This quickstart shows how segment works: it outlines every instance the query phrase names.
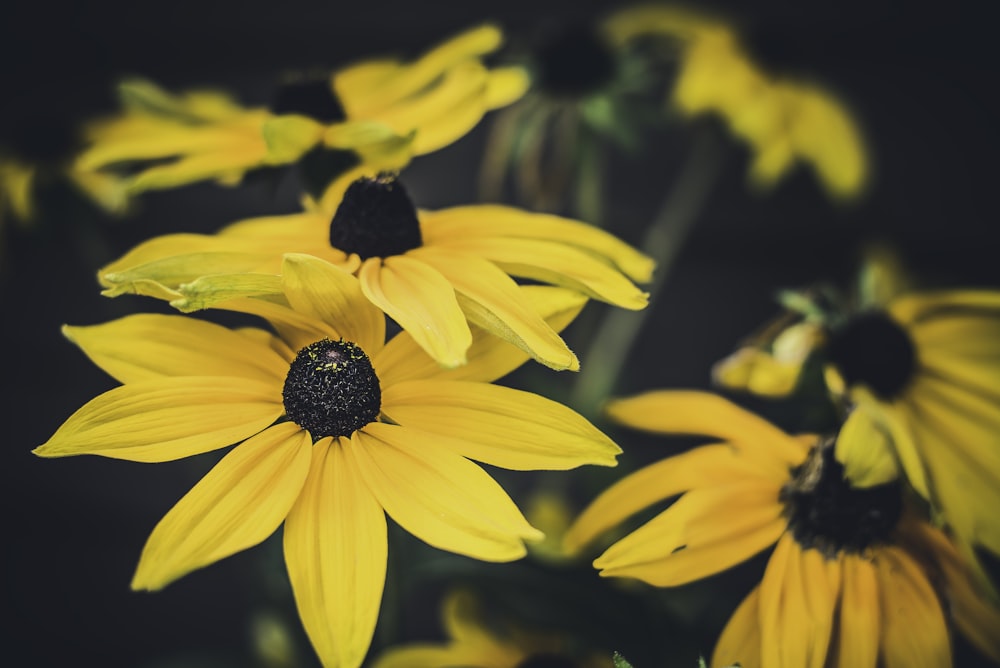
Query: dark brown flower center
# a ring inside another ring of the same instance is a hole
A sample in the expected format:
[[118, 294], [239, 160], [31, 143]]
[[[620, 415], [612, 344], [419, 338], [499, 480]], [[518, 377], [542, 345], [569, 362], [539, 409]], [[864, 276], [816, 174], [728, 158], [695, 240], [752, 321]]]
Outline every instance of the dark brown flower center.
[[323, 339], [301, 349], [290, 366], [284, 385], [282, 395], [287, 417], [296, 424], [309, 431], [314, 439], [330, 436], [349, 436], [355, 431], [376, 420], [381, 408], [380, 384], [369, 359], [362, 349], [352, 342]]
[[829, 438], [814, 447], [806, 461], [792, 471], [792, 480], [782, 488], [779, 498], [785, 507], [784, 511], [790, 531], [803, 548], [816, 548], [831, 558], [841, 551], [857, 553], [887, 541], [902, 512], [902, 491], [898, 481], [866, 488], [853, 488], [844, 476], [844, 468], [834, 457], [834, 438]]
[[416, 208], [401, 183], [392, 174], [381, 174], [374, 178], [362, 177], [348, 187], [330, 225], [330, 244], [347, 253], [356, 253], [363, 259], [396, 255], [421, 246], [422, 238]]
[[849, 320], [846, 325], [833, 331], [827, 350], [828, 357], [838, 370], [849, 387], [860, 382], [869, 387], [882, 399], [890, 400], [898, 396], [908, 385], [916, 369], [917, 361], [916, 349], [908, 333], [884, 312], [869, 312]]
[[579, 98], [598, 91], [615, 79], [618, 66], [615, 56], [609, 46], [589, 25], [572, 24], [555, 27], [543, 36], [535, 50], [535, 73], [538, 88], [553, 96]]
[[577, 668], [577, 662], [560, 654], [545, 652], [540, 652], [528, 656], [518, 663], [515, 668]]

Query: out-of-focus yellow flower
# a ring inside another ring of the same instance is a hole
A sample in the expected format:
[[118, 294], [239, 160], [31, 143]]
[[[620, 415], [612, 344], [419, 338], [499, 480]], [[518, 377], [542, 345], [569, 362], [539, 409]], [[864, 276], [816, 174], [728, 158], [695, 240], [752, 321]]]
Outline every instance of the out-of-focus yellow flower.
[[[503, 34], [496, 26], [486, 25], [463, 32], [408, 63], [386, 58], [363, 61], [322, 77], [291, 81], [280, 90], [273, 108], [244, 108], [224, 92], [194, 91], [174, 95], [145, 80], [124, 81], [119, 88], [125, 109], [121, 115], [92, 122], [86, 129], [87, 147], [78, 157], [74, 168], [83, 171], [116, 171], [120, 166], [135, 171], [124, 178], [129, 192], [134, 194], [151, 189], [170, 188], [210, 178], [226, 184], [236, 183], [251, 169], [295, 163], [316, 151], [346, 151], [337, 168], [359, 163], [380, 169], [400, 169], [411, 157], [437, 150], [463, 137], [489, 110], [509, 104], [520, 97], [527, 88], [527, 74], [518, 67], [488, 69], [480, 59], [500, 46]], [[338, 174], [324, 174], [324, 184]]]
[[237, 294], [258, 296], [276, 290], [275, 275], [280, 273], [282, 252], [309, 253], [360, 277], [365, 295], [415, 338], [433, 359], [450, 368], [465, 363], [471, 339], [469, 323], [476, 324], [520, 347], [537, 360], [553, 368], [577, 370], [580, 362], [557, 333], [527, 305], [512, 276], [563, 286], [590, 297], [630, 309], [644, 309], [648, 296], [631, 281], [648, 282], [653, 261], [607, 232], [573, 220], [496, 205], [477, 205], [418, 212], [403, 186], [393, 175], [360, 176], [355, 169], [333, 184], [321, 200], [304, 213], [247, 220], [233, 224], [215, 235], [175, 234], [148, 240], [98, 272], [107, 296], [135, 293], [167, 300], [183, 311], [197, 310]]
[[18, 221], [27, 221], [31, 219], [34, 209], [32, 198], [32, 190], [36, 169], [32, 166], [12, 157], [6, 157], [0, 154], [0, 230], [7, 211], [10, 211]]
[[870, 175], [870, 166], [866, 147], [856, 121], [844, 103], [821, 86], [780, 77], [762, 70], [745, 51], [735, 32], [719, 19], [680, 7], [653, 4], [633, 6], [616, 13], [608, 22], [608, 33], [621, 45], [648, 38], [665, 38], [675, 45], [679, 69], [670, 99], [673, 107], [685, 117], [711, 113], [721, 118], [733, 135], [746, 142], [754, 153], [749, 177], [759, 187], [771, 187], [799, 162], [809, 165], [831, 196], [843, 199], [855, 197], [863, 191]]
[[544, 667], [552, 666], [562, 668], [613, 668], [610, 656], [579, 649], [580, 642], [564, 634], [522, 629], [507, 622], [501, 629], [485, 620], [474, 596], [470, 592], [456, 591], [448, 595], [443, 607], [443, 621], [448, 640], [444, 643], [416, 643], [388, 649], [375, 658], [372, 668], [502, 668]]
[[716, 645], [711, 665], [775, 668], [799, 668], [803, 666], [950, 666], [952, 643], [948, 628], [953, 625], [990, 659], [1000, 661], [1000, 611], [984, 598], [968, 567], [944, 533], [919, 518], [906, 504], [898, 480], [871, 487], [854, 486], [835, 457], [833, 440], [810, 435], [793, 436], [720, 397], [702, 392], [659, 390], [608, 403], [610, 418], [632, 428], [668, 435], [705, 435], [716, 444], [697, 447], [629, 474], [598, 496], [577, 519], [566, 535], [566, 548], [578, 553], [614, 527], [649, 506], [679, 496], [668, 508], [606, 549], [593, 563], [603, 576], [634, 578], [659, 587], [678, 586], [719, 573], [775, 545], [761, 581], [734, 613]]
[[[387, 562], [386, 514], [429, 545], [480, 560], [505, 563], [526, 556], [525, 541], [542, 539], [499, 484], [475, 462], [516, 470], [566, 470], [587, 464], [614, 466], [621, 449], [584, 418], [556, 401], [492, 383], [529, 359], [523, 352], [477, 329], [471, 363], [453, 372], [432, 363], [405, 331], [386, 342], [386, 317], [363, 295], [359, 280], [312, 256], [288, 254], [280, 275], [282, 300], [244, 297], [236, 309], [263, 316], [278, 334], [259, 328], [233, 330], [185, 315], [136, 314], [100, 325], [64, 328], [64, 333], [121, 385], [94, 398], [70, 416], [34, 454], [44, 457], [95, 455], [141, 462], [165, 462], [225, 448], [237, 443], [159, 522], [145, 545], [131, 585], [135, 590], [158, 590], [189, 573], [260, 543], [283, 525], [284, 557], [299, 615], [316, 652], [327, 668], [357, 668], [365, 658], [379, 613]], [[542, 316], [558, 319], [579, 311], [579, 295], [559, 287], [519, 287]]]
[[722, 387], [749, 392], [761, 396], [782, 397], [792, 393], [798, 385], [804, 363], [823, 339], [824, 333], [821, 324], [806, 321], [793, 324], [776, 332], [769, 331], [740, 347], [731, 355], [717, 363], [712, 370], [713, 381]]

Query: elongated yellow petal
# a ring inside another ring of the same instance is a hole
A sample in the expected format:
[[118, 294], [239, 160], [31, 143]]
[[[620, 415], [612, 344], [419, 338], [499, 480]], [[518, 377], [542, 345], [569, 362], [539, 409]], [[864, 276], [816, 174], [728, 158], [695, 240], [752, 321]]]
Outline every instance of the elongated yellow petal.
[[[511, 345], [504, 340], [477, 327], [472, 327], [473, 341], [467, 353], [468, 364], [450, 369], [444, 368], [423, 352], [408, 333], [404, 332], [394, 337], [373, 361], [379, 377], [386, 387], [405, 380], [431, 379], [466, 380], [489, 382], [499, 379], [520, 366], [530, 358], [526, 352]], [[575, 291], [551, 286], [533, 286], [519, 286], [520, 292], [533, 311], [541, 315], [554, 331], [559, 332], [573, 321], [587, 302], [587, 298]]]
[[432, 546], [486, 561], [503, 562], [519, 559], [527, 553], [523, 541], [542, 539], [541, 533], [531, 527], [503, 489], [480, 467], [466, 459], [443, 448], [429, 449], [425, 439], [401, 426], [372, 423], [355, 434], [352, 440], [352, 453], [366, 483], [390, 516], [405, 529]]
[[720, 396], [706, 392], [682, 390], [657, 390], [643, 393], [630, 398], [608, 401], [605, 411], [612, 420], [637, 429], [664, 434], [706, 435], [728, 441], [752, 454], [756, 452], [792, 465], [799, 465], [806, 456], [807, 448], [767, 421]]
[[857, 405], [856, 411], [864, 411], [870, 415], [871, 420], [887, 429], [891, 437], [897, 459], [909, 482], [922, 497], [929, 498], [928, 475], [922, 453], [923, 444], [915, 441], [911, 424], [914, 418], [912, 411], [904, 402], [894, 406], [885, 404], [878, 399], [868, 390], [860, 385], [851, 389], [850, 395]]
[[391, 127], [399, 134], [406, 134], [439, 117], [443, 111], [448, 111], [462, 103], [474, 103], [479, 99], [478, 104], [480, 116], [485, 110], [485, 101], [484, 96], [488, 79], [486, 67], [476, 60], [469, 60], [449, 69], [435, 85], [404, 101], [372, 114], [372, 120], [381, 122]]
[[762, 634], [762, 662], [763, 666], [821, 668], [826, 661], [840, 585], [839, 563], [835, 561], [828, 562], [820, 552], [813, 549], [803, 550], [790, 534], [785, 534], [779, 542], [768, 564], [761, 586], [760, 619]]
[[900, 477], [901, 472], [894, 453], [892, 441], [886, 429], [872, 420], [868, 411], [852, 411], [843, 425], [837, 437], [835, 448], [836, 459], [844, 466], [844, 474], [852, 486], [862, 488], [888, 483]]
[[244, 145], [216, 153], [207, 153], [189, 156], [168, 164], [150, 167], [137, 174], [128, 183], [128, 191], [132, 194], [137, 194], [148, 190], [173, 188], [206, 179], [227, 177], [244, 172], [263, 163], [266, 155], [266, 148], [262, 139], [249, 141]]
[[737, 664], [743, 668], [761, 668], [761, 661], [759, 607], [760, 589], [756, 586], [738, 607], [725, 626], [713, 652], [711, 664], [712, 668], [729, 668]]
[[200, 277], [188, 283], [181, 283], [176, 290], [179, 296], [168, 301], [171, 306], [184, 313], [216, 307], [232, 300], [251, 297], [279, 301], [282, 297], [282, 285], [280, 276], [273, 274], [241, 273], [235, 274], [216, 273]]
[[262, 159], [265, 165], [282, 165], [297, 161], [308, 151], [320, 142], [324, 133], [324, 126], [313, 119], [303, 116], [294, 114], [269, 118], [262, 124], [261, 134], [266, 146], [266, 156]]
[[366, 298], [356, 277], [325, 261], [309, 255], [290, 253], [285, 255], [282, 270], [282, 280], [285, 294], [291, 307], [297, 311], [325, 323], [342, 337], [357, 344], [370, 356], [375, 354], [384, 346], [385, 332], [385, 315]]
[[986, 311], [995, 318], [1000, 310], [1000, 290], [982, 289], [969, 289], [967, 290], [932, 290], [908, 293], [894, 299], [887, 307], [887, 311], [899, 322], [906, 324], [925, 321], [938, 317], [954, 314], [964, 315]]
[[257, 433], [271, 424], [283, 413], [280, 385], [245, 378], [223, 377], [161, 377], [118, 387], [96, 397], [70, 416], [48, 441], [32, 451], [39, 456], [52, 457], [91, 454], [143, 462], [170, 461], [231, 445]]
[[562, 339], [527, 302], [516, 283], [505, 273], [491, 263], [478, 257], [430, 248], [414, 250], [410, 255], [432, 266], [450, 282], [458, 294], [459, 303], [470, 322], [518, 347], [543, 364], [557, 370], [579, 370], [579, 361]]
[[372, 258], [364, 262], [358, 274], [365, 296], [408, 332], [425, 351], [445, 367], [453, 367], [466, 363], [466, 351], [472, 343], [472, 336], [464, 314], [459, 306], [454, 289], [447, 279], [427, 264], [405, 256], [394, 256], [384, 259]]
[[249, 439], [232, 450], [187, 494], [159, 522], [146, 543], [131, 585], [134, 590], [157, 590], [186, 574], [257, 544], [273, 533], [283, 521], [298, 496], [310, 467], [311, 441], [310, 435], [292, 423], [283, 423], [272, 427]]
[[750, 480], [772, 484], [776, 499], [778, 488], [787, 477], [787, 471], [773, 471], [761, 468], [756, 460], [743, 456], [728, 444], [718, 444], [699, 447], [679, 455], [667, 458], [644, 467], [622, 478], [594, 499], [577, 518], [564, 537], [564, 547], [574, 553], [605, 532], [639, 511], [656, 503], [692, 489], [697, 489], [707, 485], [728, 485]]
[[722, 571], [749, 558], [774, 543], [785, 529], [785, 522], [781, 517], [781, 506], [776, 501], [774, 485], [751, 482], [718, 487], [696, 489], [685, 494], [669, 508], [613, 545], [593, 562], [603, 576], [634, 577], [660, 587], [681, 585]]
[[614, 466], [621, 449], [584, 418], [564, 405], [532, 393], [492, 384], [441, 380], [416, 380], [384, 387], [382, 397], [382, 410], [393, 422], [422, 433], [445, 449], [475, 460], [514, 470], [566, 470], [586, 464]]
[[284, 555], [299, 615], [312, 644], [323, 665], [328, 668], [358, 668], [365, 658], [377, 621], [385, 578], [388, 551], [386, 522], [383, 510], [363, 481], [354, 458], [347, 452], [354, 447], [347, 439], [322, 439], [313, 446], [311, 468], [298, 500], [289, 513], [284, 527]]
[[515, 238], [557, 242], [584, 250], [597, 257], [606, 259], [633, 280], [643, 284], [651, 280], [655, 263], [653, 259], [600, 228], [570, 219], [548, 214], [534, 213], [507, 206], [486, 204], [455, 207], [434, 211], [421, 211], [421, 227], [426, 245], [431, 246], [454, 239], [472, 239]]
[[915, 666], [939, 666], [947, 668], [952, 665], [951, 646], [944, 617], [936, 593], [918, 563], [906, 552], [890, 545], [880, 550], [874, 562], [877, 576], [880, 595], [879, 608], [881, 615], [881, 664], [888, 668], [911, 668]]
[[879, 585], [874, 567], [868, 559], [852, 554], [845, 554], [840, 557], [843, 564], [843, 584], [839, 615], [839, 630], [835, 639], [835, 655], [838, 659], [837, 668], [875, 668], [878, 663], [880, 635]]
[[104, 324], [85, 327], [63, 326], [63, 334], [80, 347], [91, 360], [123, 384], [164, 376], [207, 375], [249, 378], [262, 383], [281, 383], [288, 369], [287, 362], [264, 345], [255, 345], [242, 334], [218, 325], [188, 317], [153, 314], [135, 314]]
[[339, 266], [347, 266], [348, 272], [357, 269], [358, 261], [352, 265], [345, 265], [346, 257], [344, 253], [330, 247], [329, 236], [330, 216], [311, 211], [297, 214], [260, 217], [238, 221], [223, 228], [217, 236], [225, 238], [220, 243], [230, 246], [235, 243], [246, 244], [246, 247], [269, 252], [280, 266], [281, 254], [285, 252], [307, 253], [327, 260]]
[[432, 152], [449, 145], [460, 139], [474, 129], [486, 113], [485, 82], [484, 87], [459, 100], [449, 108], [441, 108], [438, 114], [413, 131], [413, 140], [412, 151], [414, 155], [421, 155]]
[[517, 238], [457, 238], [432, 244], [426, 244], [465, 253], [479, 255], [492, 261], [509, 274], [575, 289], [593, 298], [632, 310], [640, 310], [648, 304], [648, 294], [640, 290], [616, 269], [590, 254], [566, 244], [551, 241]]
[[232, 299], [218, 304], [212, 304], [215, 308], [260, 316], [272, 324], [288, 347], [292, 350], [297, 351], [309, 344], [325, 338], [339, 339], [339, 334], [323, 322], [309, 317], [294, 310], [281, 299], [274, 301], [249, 297]]
[[522, 98], [530, 88], [530, 76], [524, 68], [515, 66], [499, 67], [489, 70], [488, 77], [485, 104], [487, 109], [492, 110], [510, 105]]
[[369, 94], [371, 90], [380, 86], [401, 68], [406, 66], [397, 59], [387, 58], [378, 58], [360, 61], [343, 67], [337, 70], [331, 77], [330, 83], [334, 93], [344, 106], [349, 118], [354, 116], [349, 111], [356, 106], [352, 102], [363, 104], [365, 96]]
[[937, 317], [929, 317], [909, 327], [908, 331], [921, 355], [921, 364], [929, 362], [943, 355], [953, 358], [980, 358], [987, 361], [996, 350], [996, 342], [1000, 337], [1000, 312], [985, 310], [960, 310], [941, 311]]
[[[184, 254], [170, 255], [141, 264], [102, 272], [100, 281], [108, 287], [102, 294], [110, 297], [126, 294], [138, 294], [169, 300], [183, 298], [179, 289], [181, 285], [190, 283], [201, 277], [211, 275], [233, 275], [261, 272], [277, 274], [277, 259], [269, 254], [254, 252], [223, 252], [210, 251]], [[216, 238], [211, 244], [218, 248], [222, 246]]]
[[[222, 250], [214, 236], [209, 235], [195, 234], [172, 234], [155, 237], [139, 244], [117, 260], [99, 269], [97, 276], [102, 287], [111, 288], [122, 282], [121, 274], [136, 267], [177, 255], [196, 253], [218, 252]], [[195, 277], [188, 274], [189, 278]]]

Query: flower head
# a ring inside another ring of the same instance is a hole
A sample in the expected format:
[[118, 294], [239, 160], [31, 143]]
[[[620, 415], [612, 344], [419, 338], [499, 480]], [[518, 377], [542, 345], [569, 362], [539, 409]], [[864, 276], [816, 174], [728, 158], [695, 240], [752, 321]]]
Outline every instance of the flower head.
[[612, 668], [611, 657], [583, 651], [564, 634], [530, 630], [512, 626], [508, 619], [499, 624], [485, 615], [481, 605], [471, 593], [466, 591], [456, 591], [449, 594], [443, 605], [443, 621], [449, 639], [445, 644], [420, 643], [391, 648], [377, 657], [371, 668], [401, 668], [457, 666], [500, 668]]
[[76, 159], [77, 168], [84, 171], [114, 171], [121, 166], [137, 166], [139, 171], [125, 178], [130, 193], [173, 187], [207, 179], [236, 184], [250, 169], [304, 162], [312, 178], [325, 184], [346, 168], [359, 164], [388, 169], [400, 169], [413, 156], [435, 151], [463, 137], [490, 109], [505, 106], [523, 95], [528, 77], [518, 68], [487, 69], [480, 59], [500, 46], [503, 34], [496, 26], [484, 25], [454, 36], [409, 63], [386, 58], [363, 61], [319, 76], [299, 75], [281, 83], [271, 107], [245, 108], [223, 92], [203, 90], [172, 94], [145, 80], [126, 80], [118, 86], [125, 109], [122, 114], [92, 122], [87, 129], [88, 146]]
[[1000, 611], [984, 600], [963, 560], [944, 534], [923, 521], [906, 506], [898, 480], [864, 488], [854, 486], [833, 454], [834, 440], [810, 435], [790, 436], [768, 422], [713, 394], [684, 391], [656, 391], [608, 404], [610, 417], [627, 425], [656, 433], [707, 435], [719, 441], [658, 462], [625, 477], [596, 498], [578, 518], [566, 537], [567, 548], [580, 550], [610, 528], [652, 504], [680, 495], [668, 508], [608, 548], [593, 563], [606, 576], [636, 578], [659, 587], [680, 585], [726, 570], [775, 544], [761, 582], [740, 605], [718, 640], [712, 665], [765, 666], [769, 668], [834, 665], [853, 666], [932, 666], [951, 665], [950, 623], [990, 658], [1000, 660]]
[[[385, 316], [363, 296], [357, 279], [309, 255], [286, 256], [281, 281], [285, 303], [242, 297], [242, 310], [265, 316], [279, 335], [257, 328], [234, 330], [188, 316], [142, 314], [91, 327], [67, 327], [64, 332], [94, 361], [123, 384], [91, 400], [70, 417], [35, 454], [48, 457], [88, 454], [146, 462], [173, 460], [237, 444], [157, 525], [145, 546], [131, 586], [136, 589], [157, 590], [184, 575], [263, 541], [283, 523], [285, 560], [302, 623], [325, 666], [359, 666], [365, 655], [377, 619], [386, 567], [386, 515], [429, 545], [484, 561], [510, 561], [526, 555], [524, 541], [542, 539], [501, 487], [472, 460], [510, 469], [568, 469], [587, 463], [612, 466], [619, 448], [586, 420], [562, 405], [525, 391], [489, 384], [525, 361], [526, 354], [494, 337], [477, 337], [470, 349], [470, 364], [447, 372], [424, 355], [405, 332], [385, 342]], [[534, 306], [559, 329], [575, 317], [584, 300], [570, 291], [546, 287], [523, 288]]]
[[280, 293], [275, 277], [280, 272], [282, 251], [307, 252], [358, 276], [365, 296], [411, 334], [421, 347], [446, 367], [464, 364], [471, 339], [469, 322], [518, 345], [536, 359], [556, 369], [578, 369], [578, 361], [560, 337], [526, 303], [512, 276], [564, 286], [587, 296], [631, 309], [643, 309], [648, 297], [629, 280], [648, 281], [653, 267], [650, 259], [608, 233], [579, 222], [498, 205], [474, 205], [431, 211], [416, 210], [401, 182], [392, 175], [364, 176], [364, 170], [355, 170], [333, 183], [320, 202], [304, 213], [248, 220], [229, 226], [216, 235], [175, 234], [149, 240], [98, 272], [106, 294], [138, 293], [168, 300], [180, 310], [195, 310], [239, 294]]
[[866, 147], [856, 121], [843, 102], [823, 88], [814, 84], [777, 77], [761, 69], [746, 52], [734, 31], [720, 19], [681, 7], [667, 4], [639, 4], [616, 12], [608, 21], [608, 31], [617, 43], [626, 43], [659, 38], [673, 45], [672, 56], [678, 60], [679, 68], [670, 99], [671, 106], [683, 116], [714, 115], [722, 119], [731, 133], [748, 144], [754, 154], [749, 176], [756, 185], [769, 188], [790, 171], [794, 164], [800, 161], [810, 166], [829, 193], [839, 199], [858, 196], [866, 185], [870, 170]]

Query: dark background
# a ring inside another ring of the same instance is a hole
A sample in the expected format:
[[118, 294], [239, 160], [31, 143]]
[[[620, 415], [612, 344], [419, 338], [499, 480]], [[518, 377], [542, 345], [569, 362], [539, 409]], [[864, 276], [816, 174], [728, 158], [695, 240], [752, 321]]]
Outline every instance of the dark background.
[[[189, 576], [154, 595], [129, 592], [128, 583], [145, 538], [156, 522], [212, 462], [210, 458], [151, 466], [96, 458], [41, 460], [30, 454], [81, 404], [115, 384], [58, 334], [61, 323], [92, 324], [157, 304], [98, 296], [95, 270], [148, 236], [175, 231], [210, 231], [241, 217], [295, 210], [295, 187], [229, 189], [203, 184], [144, 196], [136, 214], [118, 222], [58, 192], [42, 203], [44, 217], [30, 228], [6, 221], [0, 270], [6, 456], [0, 466], [3, 518], [0, 663], [22, 666], [95, 666], [131, 668], [249, 665], [250, 630], [262, 614], [284, 619], [294, 640], [302, 641], [280, 574], [280, 545], [274, 541]], [[669, 386], [708, 387], [708, 367], [775, 311], [772, 295], [778, 288], [849, 275], [864, 240], [890, 240], [928, 283], [998, 285], [996, 236], [997, 62], [992, 16], [980, 5], [848, 1], [811, 6], [785, 0], [708, 4], [734, 13], [755, 56], [776, 71], [807, 74], [843, 95], [861, 119], [876, 165], [869, 195], [854, 206], [834, 206], [807, 172], [796, 172], [764, 197], [746, 188], [746, 153], [736, 143], [728, 147], [723, 170], [629, 360], [617, 393]], [[3, 64], [0, 144], [40, 146], [90, 115], [111, 109], [111, 85], [121, 75], [140, 74], [172, 87], [219, 84], [241, 92], [247, 101], [263, 101], [272, 78], [285, 69], [341, 64], [356, 58], [390, 52], [413, 53], [483, 19], [497, 19], [511, 31], [528, 30], [540, 20], [595, 16], [619, 3], [512, 0], [491, 5], [459, 2], [204, 2], [140, 3], [119, 1], [7, 4], [0, 14], [0, 60]], [[706, 588], [685, 588], [662, 599], [661, 616], [621, 637], [621, 648], [641, 668], [651, 668], [662, 655], [648, 648], [671, 638], [677, 643], [674, 666], [691, 666], [697, 651], [706, 652], [733, 605], [711, 608], [709, 592], [735, 603], [751, 582], [723, 575]], [[609, 184], [608, 215], [627, 240], [636, 244], [691, 146], [683, 130], [655, 137], [645, 152]], [[405, 557], [426, 558], [420, 546], [395, 533], [385, 616], [373, 645], [435, 631], [437, 569], [476, 569], [460, 562], [425, 560], [426, 582], [407, 581]], [[416, 160], [405, 175], [417, 203], [429, 208], [472, 202], [485, 125], [451, 147]], [[636, 611], [618, 589], [605, 588], [607, 598], [590, 612], [595, 619], [627, 618]], [[625, 448], [623, 468], [663, 454], [641, 443], [630, 453], [627, 435], [616, 435]], [[611, 481], [620, 471], [594, 474], [595, 489]], [[564, 393], [572, 379], [550, 381], [553, 396]], [[589, 333], [576, 328], [566, 335], [582, 345]], [[309, 667], [314, 660], [305, 645], [299, 663]], [[523, 382], [538, 382], [541, 372], [528, 371]], [[663, 609], [677, 616], [671, 632]], [[978, 661], [967, 651], [964, 666]]]

